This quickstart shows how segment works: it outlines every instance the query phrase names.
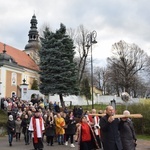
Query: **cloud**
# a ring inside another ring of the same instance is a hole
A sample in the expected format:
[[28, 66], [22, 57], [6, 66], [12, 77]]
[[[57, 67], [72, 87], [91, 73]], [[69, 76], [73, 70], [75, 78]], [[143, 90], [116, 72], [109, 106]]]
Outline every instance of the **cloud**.
[[134, 43], [136, 44], [150, 54], [149, 50], [150, 46], [149, 42], [150, 40], [150, 32], [149, 28], [150, 20], [150, 10], [149, 8], [150, 4], [150, 0], [42, 0], [27, 0], [23, 1], [17, 0], [9, 1], [11, 0], [6, 0], [4, 1], [0, 0], [0, 41], [23, 50], [28, 41], [28, 33], [30, 29], [30, 21], [33, 14], [35, 13], [38, 21], [38, 29], [40, 30], [44, 24], [48, 24], [53, 30], [57, 30], [62, 22], [67, 28], [71, 28], [75, 29], [82, 24], [90, 31], [97, 30], [97, 39], [98, 43], [93, 47], [93, 55], [96, 60], [101, 59], [105, 59], [111, 55], [111, 46], [116, 42], [123, 40], [129, 43]]

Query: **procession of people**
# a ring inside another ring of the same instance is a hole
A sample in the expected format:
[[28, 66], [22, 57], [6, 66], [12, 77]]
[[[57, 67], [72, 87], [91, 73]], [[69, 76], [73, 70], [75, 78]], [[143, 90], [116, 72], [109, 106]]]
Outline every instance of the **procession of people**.
[[[90, 111], [86, 111], [84, 112], [81, 106], [70, 109], [65, 108], [64, 110], [60, 108], [59, 103], [54, 103], [50, 102], [45, 104], [43, 99], [36, 100], [32, 99], [30, 102], [20, 100], [19, 98], [14, 98], [12, 99], [4, 99], [5, 105], [4, 111], [7, 111], [8, 117], [7, 127], [8, 131], [8, 141], [10, 146], [13, 146], [13, 141], [19, 142], [22, 135], [23, 135], [25, 145], [33, 144], [34, 150], [44, 150], [44, 142], [46, 142], [48, 146], [55, 146], [55, 144], [60, 145], [69, 146], [73, 149], [77, 144], [73, 144], [76, 142], [78, 143], [78, 149], [81, 150], [94, 150], [98, 149], [105, 150], [135, 150], [136, 146], [136, 137], [132, 120], [129, 118], [113, 118], [115, 111], [112, 106], [107, 106], [105, 111], [101, 110], [97, 113], [95, 108]], [[131, 114], [126, 109], [122, 114]], [[102, 117], [94, 114], [99, 114], [104, 113]]]

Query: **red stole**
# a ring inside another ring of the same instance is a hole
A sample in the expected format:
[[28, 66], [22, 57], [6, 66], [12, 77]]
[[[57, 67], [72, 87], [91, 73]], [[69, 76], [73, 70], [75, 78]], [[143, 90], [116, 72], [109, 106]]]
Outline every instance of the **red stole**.
[[92, 115], [88, 115], [89, 121], [91, 123], [93, 123], [93, 117], [92, 119], [93, 116]]
[[[36, 118], [34, 116], [32, 119], [33, 127], [34, 141], [34, 143], [38, 143], [37, 133], [36, 122]], [[42, 133], [42, 118], [40, 117], [38, 118], [40, 123], [40, 129]]]

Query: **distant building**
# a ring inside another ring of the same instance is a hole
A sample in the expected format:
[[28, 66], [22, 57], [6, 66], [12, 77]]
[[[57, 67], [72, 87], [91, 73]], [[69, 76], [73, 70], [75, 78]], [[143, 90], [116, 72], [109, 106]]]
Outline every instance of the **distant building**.
[[102, 89], [98, 89], [97, 87], [93, 87], [93, 93], [95, 96], [99, 95], [103, 95], [103, 93]]
[[31, 23], [29, 34], [28, 33], [29, 39], [28, 43], [25, 47], [25, 50], [22, 51], [18, 49], [8, 45], [0, 42], [0, 97], [11, 97], [14, 95], [16, 95], [20, 97], [21, 92], [20, 90], [20, 86], [23, 82], [24, 78], [28, 86], [29, 90], [30, 89], [32, 84], [35, 79], [39, 81], [39, 75], [38, 73], [39, 69], [38, 64], [39, 62], [38, 51], [40, 47], [39, 40], [39, 35], [37, 29], [37, 22], [36, 17], [37, 16], [33, 15], [30, 23]]

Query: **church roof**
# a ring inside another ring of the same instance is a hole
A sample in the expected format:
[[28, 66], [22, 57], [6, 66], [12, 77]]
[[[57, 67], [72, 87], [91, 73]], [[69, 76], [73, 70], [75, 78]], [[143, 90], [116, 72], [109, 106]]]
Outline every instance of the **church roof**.
[[[6, 54], [10, 55], [18, 64], [19, 65], [28, 69], [35, 70], [35, 71], [39, 71], [39, 67], [38, 66], [30, 56], [25, 53], [25, 52], [20, 50], [8, 45], [6, 45], [5, 51], [6, 49]], [[0, 53], [3, 53], [4, 47], [4, 43], [1, 43], [0, 41]]]

